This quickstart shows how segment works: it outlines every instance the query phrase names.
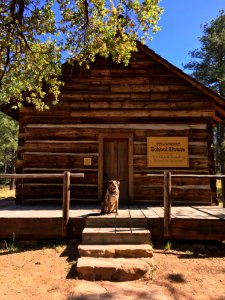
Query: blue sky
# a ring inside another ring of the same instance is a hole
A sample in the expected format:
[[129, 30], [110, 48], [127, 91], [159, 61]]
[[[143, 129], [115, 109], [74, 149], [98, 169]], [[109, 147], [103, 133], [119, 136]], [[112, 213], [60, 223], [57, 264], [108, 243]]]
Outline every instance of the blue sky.
[[161, 0], [160, 5], [165, 9], [160, 21], [159, 24], [162, 28], [162, 30], [154, 35], [153, 41], [148, 43], [148, 46], [157, 53], [179, 68], [183, 69], [182, 65], [190, 61], [190, 57], [188, 52], [200, 47], [198, 39], [202, 34], [200, 26], [211, 21], [213, 19], [215, 19], [220, 9], [225, 9], [225, 0]]

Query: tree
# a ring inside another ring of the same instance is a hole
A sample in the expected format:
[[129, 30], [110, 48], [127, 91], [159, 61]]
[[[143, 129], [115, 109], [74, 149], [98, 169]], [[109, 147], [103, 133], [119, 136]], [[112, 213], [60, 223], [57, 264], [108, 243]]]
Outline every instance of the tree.
[[[0, 112], [0, 173], [15, 173], [15, 163], [17, 146], [18, 130], [18, 126], [17, 122], [12, 119], [4, 114]], [[11, 183], [13, 184], [14, 181], [12, 179]]]
[[[202, 26], [203, 31], [203, 35], [199, 39], [201, 44], [201, 48], [195, 50], [190, 53], [192, 60], [183, 67], [192, 71], [192, 75], [207, 86], [219, 93], [221, 96], [225, 97], [225, 15], [223, 10], [221, 10], [215, 20], [213, 20], [209, 23]], [[221, 170], [224, 174], [225, 151], [224, 134], [225, 132], [224, 127], [224, 123], [222, 123], [217, 126], [216, 139], [216, 144], [215, 146], [217, 162], [221, 165]]]
[[111, 56], [114, 61], [118, 63], [122, 62], [127, 65], [133, 51], [136, 51], [136, 40], [139, 39], [143, 42], [152, 38], [152, 34], [159, 30], [157, 23], [163, 11], [159, 4], [160, 0], [42, 0], [5, 0], [0, 2], [0, 103], [11, 102], [16, 106], [22, 106], [24, 101], [31, 103], [39, 110], [47, 108], [45, 101], [46, 94], [50, 93], [54, 103], [57, 103], [62, 83], [59, 79], [63, 60], [89, 68], [90, 64], [97, 54], [107, 58]]
[[193, 60], [185, 65], [184, 68], [187, 69], [192, 70], [192, 75], [197, 79], [209, 87], [218, 92], [221, 96], [225, 96], [225, 15], [222, 9], [216, 19], [202, 26], [203, 32], [203, 36], [199, 38], [201, 45], [201, 49], [196, 49], [190, 53], [191, 57]]

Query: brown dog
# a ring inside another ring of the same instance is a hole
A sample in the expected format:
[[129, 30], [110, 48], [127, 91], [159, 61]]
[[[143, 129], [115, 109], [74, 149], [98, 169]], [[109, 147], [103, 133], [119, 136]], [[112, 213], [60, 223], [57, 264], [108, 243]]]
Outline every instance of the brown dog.
[[108, 187], [106, 193], [104, 201], [102, 203], [102, 207], [101, 214], [109, 214], [113, 212], [117, 212], [115, 213], [118, 214], [118, 210], [119, 194], [119, 188], [120, 182], [117, 180], [110, 180], [108, 183]]

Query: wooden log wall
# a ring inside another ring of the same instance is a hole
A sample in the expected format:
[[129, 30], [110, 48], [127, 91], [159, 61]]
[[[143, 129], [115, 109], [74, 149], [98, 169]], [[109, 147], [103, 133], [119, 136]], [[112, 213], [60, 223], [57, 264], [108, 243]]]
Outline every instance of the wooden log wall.
[[[157, 177], [148, 177], [149, 173], [158, 173], [164, 169], [153, 169], [147, 167], [147, 136], [187, 136], [189, 140], [189, 157], [190, 167], [181, 169], [170, 169], [171, 172], [182, 173], [200, 173], [209, 174], [212, 163], [212, 156], [210, 156], [211, 134], [212, 117], [214, 113], [214, 104], [212, 99], [166, 67], [153, 59], [143, 51], [139, 51], [134, 56], [128, 67], [114, 64], [107, 60], [98, 59], [89, 71], [83, 73], [77, 68], [65, 65], [62, 79], [66, 82], [62, 89], [61, 100], [57, 106], [51, 107], [50, 111], [38, 112], [30, 108], [24, 108], [20, 113], [20, 125], [17, 173], [60, 172], [67, 170], [73, 172], [84, 172], [84, 178], [73, 179], [71, 183], [71, 200], [82, 201], [86, 203], [99, 201], [98, 196], [98, 180], [99, 134], [106, 133], [133, 133], [133, 195], [135, 203], [146, 202], [156, 205], [163, 204], [163, 178]], [[202, 180], [173, 178], [172, 183], [172, 198], [174, 204], [182, 205], [198, 204], [207, 205], [211, 203], [211, 191], [208, 179]], [[24, 180], [17, 183], [17, 198], [19, 202], [42, 200], [62, 200], [63, 182], [57, 179], [52, 180], [38, 180]], [[85, 157], [92, 158], [92, 166], [83, 165]]]

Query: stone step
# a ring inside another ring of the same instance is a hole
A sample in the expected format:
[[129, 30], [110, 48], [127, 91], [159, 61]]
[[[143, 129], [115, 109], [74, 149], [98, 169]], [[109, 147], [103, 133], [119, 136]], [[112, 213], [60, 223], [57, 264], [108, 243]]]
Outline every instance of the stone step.
[[118, 245], [82, 245], [82, 244], [78, 246], [79, 255], [82, 257], [96, 257], [117, 258], [121, 257], [125, 258], [128, 258], [153, 257], [153, 249], [151, 245], [150, 244], [130, 245], [126, 245], [122, 244]]
[[76, 271], [77, 269], [78, 279], [90, 280], [94, 281], [95, 280], [121, 281], [136, 280], [144, 277], [148, 277], [151, 272], [153, 265], [152, 258], [143, 258], [139, 259], [135, 258], [99, 258], [85, 257], [81, 257], [78, 261]]
[[147, 228], [147, 218], [123, 218], [121, 217], [111, 218], [107, 216], [98, 216], [100, 217], [90, 218], [86, 218], [86, 227], [131, 227], [138, 227]]
[[150, 233], [148, 229], [142, 228], [90, 228], [86, 227], [83, 231], [82, 236], [82, 244], [90, 245], [105, 244], [146, 244], [150, 243]]

